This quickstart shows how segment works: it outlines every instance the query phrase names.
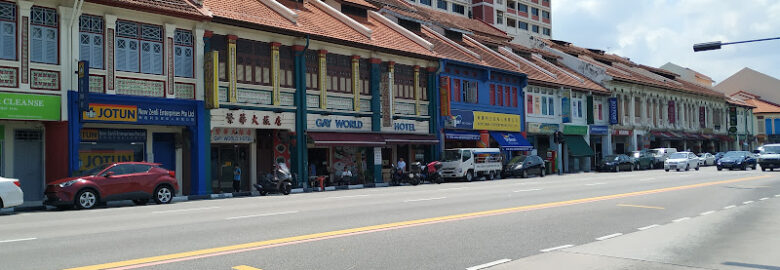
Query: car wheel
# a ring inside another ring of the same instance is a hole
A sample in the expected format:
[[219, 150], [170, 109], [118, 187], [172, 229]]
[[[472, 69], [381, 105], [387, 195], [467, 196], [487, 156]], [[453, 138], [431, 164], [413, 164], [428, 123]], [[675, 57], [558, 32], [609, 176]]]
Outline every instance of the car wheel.
[[700, 168], [701, 167], [697, 165], [695, 168], [695, 169], [697, 172]]
[[763, 171], [766, 171], [766, 168], [765, 167], [761, 167], [762, 172]]
[[494, 173], [495, 172], [490, 171], [492, 172], [489, 172], [487, 176], [487, 180], [493, 180], [495, 178]]
[[171, 188], [167, 185], [161, 185], [155, 190], [154, 194], [154, 201], [158, 204], [167, 204], [171, 202], [173, 197], [173, 192]]
[[722, 167], [718, 166], [717, 169], [717, 171], [721, 171], [722, 169]]
[[526, 178], [528, 177], [526, 169], [525, 171], [524, 169], [521, 173], [521, 178]]
[[259, 193], [262, 197], [263, 196], [267, 195], [267, 191], [264, 190], [260, 190]]
[[689, 171], [690, 169], [690, 164], [687, 164], [685, 170], [685, 171]]
[[752, 167], [753, 170], [756, 170], [757, 168], [756, 164], [755, 166], [754, 164]]
[[615, 171], [616, 173], [620, 171], [619, 166], [620, 165], [616, 165], [615, 167]]
[[635, 166], [633, 165], [630, 166], [630, 171], [634, 171], [635, 170]]
[[741, 166], [741, 170], [746, 171], [747, 170], [747, 166], [748, 165], [744, 164]]
[[149, 199], [137, 199], [132, 202], [136, 205], [146, 205], [148, 203]]
[[682, 170], [679, 168], [677, 168], [676, 171], [679, 172]]
[[540, 177], [545, 177], [546, 173], [545, 169], [543, 167], [540, 172]]
[[465, 174], [465, 179], [467, 182], [471, 182], [473, 179], [473, 173], [471, 171], [467, 171], [466, 176]]
[[90, 189], [86, 189], [78, 192], [75, 198], [75, 206], [79, 209], [90, 209], [95, 207], [99, 201], [96, 192]]
[[774, 169], [775, 168], [770, 168], [770, 171], [773, 171]]
[[666, 173], [667, 172], [671, 171], [669, 169], [665, 169]]
[[289, 183], [283, 183], [282, 190], [281, 190], [283, 195], [289, 195], [291, 192], [291, 184]]

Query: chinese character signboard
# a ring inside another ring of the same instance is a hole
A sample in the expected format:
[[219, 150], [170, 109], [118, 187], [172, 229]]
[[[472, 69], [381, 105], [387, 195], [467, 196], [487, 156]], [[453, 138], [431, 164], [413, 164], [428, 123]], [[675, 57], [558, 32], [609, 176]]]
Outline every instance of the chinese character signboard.
[[618, 119], [617, 98], [612, 97], [608, 99], [609, 107], [609, 122], [612, 126], [613, 125], [618, 123]]
[[474, 117], [473, 128], [476, 130], [505, 131], [512, 131], [517, 132], [521, 131], [521, 126], [520, 115], [496, 113], [473, 111]]
[[294, 131], [295, 116], [294, 113], [288, 112], [279, 113], [267, 111], [241, 110], [216, 109], [211, 111], [211, 127], [214, 128], [220, 127], [225, 128], [240, 128], [263, 129], [280, 129]]
[[443, 116], [450, 116], [451, 114], [450, 102], [449, 87], [449, 77], [443, 76], [440, 79], [440, 95], [441, 99], [440, 110], [441, 110], [440, 115]]
[[562, 92], [561, 104], [562, 106], [561, 112], [562, 122], [565, 123], [570, 123], [571, 121], [571, 90], [567, 89]]
[[700, 126], [701, 128], [705, 128], [706, 124], [706, 114], [705, 110], [706, 110], [704, 106], [700, 106], [699, 111], [699, 120]]

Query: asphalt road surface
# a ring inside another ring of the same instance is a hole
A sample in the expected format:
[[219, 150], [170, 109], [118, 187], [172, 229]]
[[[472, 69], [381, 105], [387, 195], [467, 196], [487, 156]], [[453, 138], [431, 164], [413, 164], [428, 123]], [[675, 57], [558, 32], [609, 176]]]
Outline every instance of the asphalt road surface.
[[[82, 211], [47, 211], [18, 213], [0, 216], [0, 269], [366, 269], [479, 269], [574, 248], [585, 247], [590, 244], [632, 238], [635, 234], [685, 223], [689, 226], [731, 226], [731, 231], [738, 231], [742, 224], [728, 221], [745, 217], [738, 215], [724, 216], [710, 223], [695, 223], [690, 221], [718, 216], [725, 211], [749, 209], [780, 200], [780, 173], [755, 171], [716, 171], [713, 166], [698, 171], [668, 172], [660, 170], [612, 173], [588, 173], [518, 179], [381, 188], [274, 196], [181, 202], [168, 205], [113, 207]], [[685, 241], [686, 233], [652, 235], [656, 239]], [[770, 248], [765, 253], [752, 251], [756, 257], [776, 256]], [[728, 252], [728, 243], [720, 243], [720, 252]], [[653, 249], [663, 249], [668, 247], [657, 243]], [[721, 241], [740, 241], [732, 236]], [[538, 260], [535, 268], [546, 265]], [[690, 257], [687, 262], [695, 262], [697, 257]], [[732, 252], [740, 252], [738, 244]]]

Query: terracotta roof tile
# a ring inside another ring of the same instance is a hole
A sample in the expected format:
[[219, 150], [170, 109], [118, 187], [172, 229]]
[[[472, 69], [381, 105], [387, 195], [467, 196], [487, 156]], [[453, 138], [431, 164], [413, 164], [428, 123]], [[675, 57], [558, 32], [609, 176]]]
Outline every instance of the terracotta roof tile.
[[771, 102], [760, 99], [749, 99], [744, 101], [744, 103], [754, 107], [753, 112], [754, 113], [780, 113], [780, 105], [775, 104]]
[[340, 0], [342, 1], [351, 4], [364, 7], [370, 10], [377, 10], [377, 7], [374, 5], [364, 0]]
[[250, 23], [273, 28], [318, 36], [323, 38], [334, 39], [381, 48], [392, 50], [396, 53], [406, 53], [430, 57], [435, 57], [434, 53], [386, 25], [368, 16], [363, 25], [374, 31], [369, 38], [343, 22], [308, 2], [302, 5], [302, 9], [293, 10], [298, 16], [295, 24], [258, 0], [205, 0], [203, 4], [211, 10], [215, 18], [222, 18]]
[[100, 4], [115, 7], [119, 7], [168, 15], [192, 19], [200, 20], [209, 18], [206, 12], [188, 0], [87, 0], [85, 1]]

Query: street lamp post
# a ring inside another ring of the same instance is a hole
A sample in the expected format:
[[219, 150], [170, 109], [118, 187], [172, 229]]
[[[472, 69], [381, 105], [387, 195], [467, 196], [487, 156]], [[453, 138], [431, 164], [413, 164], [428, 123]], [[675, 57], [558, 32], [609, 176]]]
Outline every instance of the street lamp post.
[[713, 50], [716, 50], [721, 49], [721, 46], [726, 45], [745, 43], [764, 41], [772, 40], [776, 40], [780, 39], [780, 37], [775, 37], [773, 38], [758, 39], [752, 40], [742, 41], [722, 43], [721, 41], [708, 42], [704, 43], [698, 43], [693, 45], [693, 48], [694, 52]]

